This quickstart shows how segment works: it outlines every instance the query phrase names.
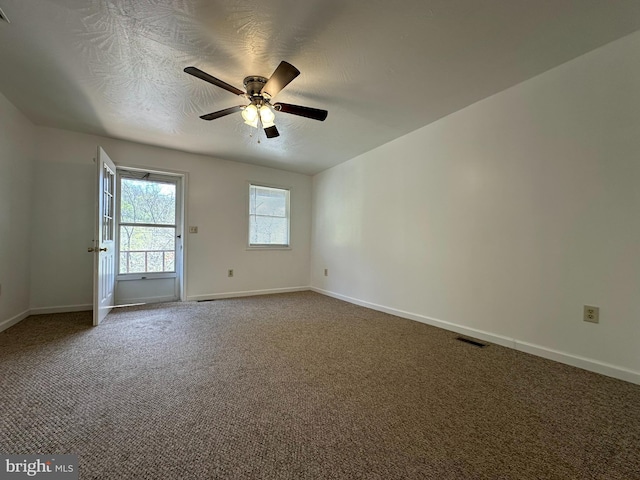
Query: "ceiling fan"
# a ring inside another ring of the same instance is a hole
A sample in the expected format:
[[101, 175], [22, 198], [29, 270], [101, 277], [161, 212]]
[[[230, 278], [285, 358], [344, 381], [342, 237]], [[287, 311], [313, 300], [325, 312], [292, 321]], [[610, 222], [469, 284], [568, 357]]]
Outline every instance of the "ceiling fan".
[[251, 101], [249, 105], [240, 105], [200, 116], [204, 120], [212, 120], [241, 111], [245, 123], [257, 129], [261, 123], [267, 138], [279, 137], [279, 133], [274, 123], [275, 117], [274, 110], [280, 112], [296, 115], [316, 120], [323, 121], [327, 118], [328, 111], [314, 108], [284, 103], [272, 103], [273, 98], [294, 79], [300, 74], [299, 70], [287, 62], [282, 61], [278, 66], [269, 79], [261, 76], [247, 76], [244, 80], [245, 92], [193, 66], [186, 67], [184, 71], [189, 74]]

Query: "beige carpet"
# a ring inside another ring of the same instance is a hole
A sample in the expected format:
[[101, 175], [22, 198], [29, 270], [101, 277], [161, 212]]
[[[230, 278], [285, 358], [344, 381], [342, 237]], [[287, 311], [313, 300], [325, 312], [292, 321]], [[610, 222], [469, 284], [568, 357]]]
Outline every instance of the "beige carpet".
[[74, 453], [80, 456], [80, 479], [496, 479], [640, 479], [640, 387], [494, 345], [482, 349], [455, 340], [456, 334], [359, 307], [310, 292], [196, 303], [177, 303], [115, 310], [99, 328], [90, 328], [90, 313], [33, 316], [0, 334], [0, 453]]

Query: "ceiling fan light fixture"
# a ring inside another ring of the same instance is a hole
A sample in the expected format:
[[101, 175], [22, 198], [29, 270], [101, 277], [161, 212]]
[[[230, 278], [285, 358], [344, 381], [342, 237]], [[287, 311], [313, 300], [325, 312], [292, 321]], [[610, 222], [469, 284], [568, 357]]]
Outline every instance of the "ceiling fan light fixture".
[[247, 124], [257, 127], [258, 115], [258, 110], [256, 106], [252, 104], [250, 104], [243, 109], [241, 113], [243, 118]]
[[264, 128], [268, 128], [274, 126], [275, 115], [273, 111], [266, 105], [262, 105], [259, 110], [260, 118], [262, 124]]

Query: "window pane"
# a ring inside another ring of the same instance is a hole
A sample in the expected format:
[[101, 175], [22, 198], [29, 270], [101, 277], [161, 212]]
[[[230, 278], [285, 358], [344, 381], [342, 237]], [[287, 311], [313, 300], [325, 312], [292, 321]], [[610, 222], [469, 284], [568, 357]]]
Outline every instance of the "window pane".
[[160, 272], [164, 271], [163, 260], [164, 256], [164, 252], [152, 251], [147, 253], [147, 271], [152, 272]]
[[249, 233], [249, 241], [250, 245], [274, 245], [276, 246], [289, 245], [289, 191], [285, 189], [252, 185], [250, 185], [250, 197], [249, 212], [250, 216]]
[[165, 251], [164, 254], [164, 259], [165, 271], [169, 271], [171, 272], [175, 271], [175, 251]]
[[126, 178], [122, 178], [121, 185], [121, 222], [126, 223], [171, 224], [175, 224], [176, 184], [146, 180]]
[[120, 247], [120, 273], [171, 272], [175, 271], [175, 227], [149, 227], [121, 226], [119, 239]]
[[288, 191], [280, 189], [261, 187], [257, 187], [253, 186], [253, 193], [251, 196], [251, 212], [260, 215], [278, 216], [282, 217], [286, 216], [286, 207]]
[[279, 245], [288, 245], [288, 222], [286, 218], [251, 216], [251, 237], [250, 244], [268, 245], [270, 244]]
[[[120, 273], [146, 273], [145, 264], [145, 252], [121, 252], [121, 260], [124, 264], [127, 269], [126, 270], [121, 268]], [[122, 262], [121, 265], [122, 268]]]

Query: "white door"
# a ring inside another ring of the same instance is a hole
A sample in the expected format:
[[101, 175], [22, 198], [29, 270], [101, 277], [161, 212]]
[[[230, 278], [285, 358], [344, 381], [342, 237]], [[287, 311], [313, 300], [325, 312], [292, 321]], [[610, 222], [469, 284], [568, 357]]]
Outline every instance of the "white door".
[[97, 173], [96, 226], [93, 249], [88, 249], [94, 253], [94, 291], [93, 314], [93, 325], [97, 326], [106, 316], [114, 305], [115, 277], [115, 226], [116, 184], [115, 177], [116, 167], [103, 149], [98, 146], [97, 159]]

